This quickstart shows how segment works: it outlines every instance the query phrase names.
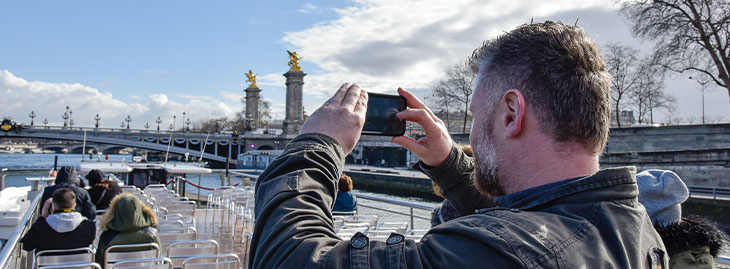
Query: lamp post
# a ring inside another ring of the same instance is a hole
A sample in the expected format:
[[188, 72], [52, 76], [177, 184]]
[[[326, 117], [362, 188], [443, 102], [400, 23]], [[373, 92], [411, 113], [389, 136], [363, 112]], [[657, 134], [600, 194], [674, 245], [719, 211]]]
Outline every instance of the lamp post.
[[174, 115], [173, 118], [173, 122], [171, 126], [172, 126], [172, 130], [173, 132], [176, 126], [176, 115]]
[[[709, 82], [710, 81], [703, 81], [697, 80], [698, 84], [700, 84], [701, 88], [701, 93], [702, 101], [701, 99], [702, 109], [702, 124], [705, 124], [705, 101], [704, 92], [706, 87]], [[689, 79], [692, 80], [694, 79], [690, 75]]]
[[124, 128], [125, 124], [123, 120], [120, 124], [120, 126], [123, 130]]
[[158, 116], [155, 122], [157, 123], [157, 131], [159, 134], [160, 128], [160, 124], [162, 121], [160, 117]]
[[146, 123], [145, 126], [147, 132], [149, 128], [149, 123]]
[[47, 118], [44, 118], [43, 123], [44, 123], [44, 127], [47, 128], [48, 121]]
[[69, 115], [69, 106], [66, 107], [66, 113], [65, 111], [62, 117], [64, 120], [64, 126], [63, 124], [64, 130], [68, 125], [68, 120], [70, 116]]
[[169, 130], [172, 131], [174, 130], [174, 124], [170, 124], [169, 126]]
[[[185, 123], [185, 119], [186, 113], [185, 110], [182, 114], [182, 123], [184, 124]], [[187, 131], [185, 130], [185, 126], [183, 125], [183, 132]]]
[[191, 123], [190, 118], [187, 118], [186, 122], [185, 123], [187, 126], [187, 132], [191, 131], [190, 130], [190, 125]]
[[34, 118], [36, 117], [36, 113], [35, 115], [34, 111], [30, 111], [32, 112], [29, 115], [29, 116], [31, 119], [31, 126], [34, 126]]
[[75, 124], [72, 118], [69, 122], [70, 128], [68, 129], [72, 129], [74, 124]]
[[127, 123], [127, 129], [129, 132], [130, 128], [130, 123], [132, 119], [131, 119], [130, 115], [128, 115], [125, 120]]
[[98, 129], [99, 127], [99, 123], [100, 119], [101, 119], [99, 114], [96, 114], [94, 118], [95, 122], [95, 128]]

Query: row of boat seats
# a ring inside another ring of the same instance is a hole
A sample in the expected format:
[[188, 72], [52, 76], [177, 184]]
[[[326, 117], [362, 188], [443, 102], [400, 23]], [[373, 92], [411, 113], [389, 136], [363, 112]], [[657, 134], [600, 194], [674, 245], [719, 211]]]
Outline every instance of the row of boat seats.
[[34, 268], [192, 268], [199, 268], [214, 269], [221, 268], [228, 269], [239, 268], [240, 260], [236, 254], [220, 254], [218, 243], [214, 240], [202, 240], [200, 241], [182, 241], [171, 244], [164, 258], [161, 251], [157, 245], [152, 243], [142, 244], [116, 245], [107, 249], [104, 254], [106, 262], [103, 266], [93, 262], [94, 253], [91, 248], [84, 248], [65, 250], [52, 250], [40, 251], [34, 255]]
[[366, 235], [372, 240], [386, 241], [391, 233], [397, 233], [405, 235], [409, 239], [419, 242], [428, 230], [409, 230], [409, 222], [386, 222], [378, 223], [378, 215], [353, 215], [351, 216], [334, 216], [333, 219], [337, 235], [344, 240], [350, 239], [355, 234], [360, 232]]

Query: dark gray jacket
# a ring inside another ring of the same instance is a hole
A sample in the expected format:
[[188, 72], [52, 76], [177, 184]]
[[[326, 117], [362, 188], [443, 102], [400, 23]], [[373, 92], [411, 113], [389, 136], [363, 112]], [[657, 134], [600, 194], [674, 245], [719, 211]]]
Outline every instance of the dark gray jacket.
[[93, 221], [96, 216], [96, 208], [91, 199], [87, 191], [81, 187], [81, 181], [75, 168], [70, 166], [66, 166], [61, 168], [57, 175], [54, 185], [46, 187], [43, 192], [41, 201], [44, 202], [53, 195], [54, 191], [60, 188], [68, 188], [72, 190], [76, 197], [76, 210], [88, 219]]
[[[336, 236], [331, 211], [336, 191], [336, 182], [343, 169], [345, 155], [336, 141], [324, 135], [309, 134], [301, 135], [290, 142], [282, 155], [269, 165], [256, 183], [256, 224], [250, 252], [250, 267], [255, 268], [423, 268], [481, 268], [534, 267], [557, 268], [645, 268], [667, 262], [663, 244], [653, 227], [643, 207], [637, 201], [638, 192], [633, 168], [609, 169], [522, 200], [502, 208], [494, 208], [444, 223], [433, 229], [418, 244], [410, 240], [404, 240], [402, 235], [394, 234], [385, 242], [370, 241], [363, 235], [358, 233], [350, 240], [341, 240]], [[456, 148], [441, 166], [433, 168], [431, 175], [449, 175], [460, 184], [470, 184], [467, 177], [452, 175], [466, 175], [474, 166], [456, 162], [464, 159], [460, 150]]]

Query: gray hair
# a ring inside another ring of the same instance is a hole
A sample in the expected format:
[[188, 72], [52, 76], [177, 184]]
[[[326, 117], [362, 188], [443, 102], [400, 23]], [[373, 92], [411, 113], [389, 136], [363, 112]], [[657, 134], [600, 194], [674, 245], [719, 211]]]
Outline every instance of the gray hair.
[[560, 22], [547, 21], [543, 23], [525, 24], [494, 39], [485, 41], [482, 46], [476, 49], [468, 61], [468, 65], [480, 78], [476, 87], [482, 87], [490, 90], [487, 95], [487, 104], [496, 104], [507, 90], [518, 89], [525, 97], [527, 106], [535, 110], [541, 130], [559, 142], [577, 142], [593, 152], [602, 152], [608, 136], [609, 124], [611, 78], [597, 46], [580, 27], [566, 25]]

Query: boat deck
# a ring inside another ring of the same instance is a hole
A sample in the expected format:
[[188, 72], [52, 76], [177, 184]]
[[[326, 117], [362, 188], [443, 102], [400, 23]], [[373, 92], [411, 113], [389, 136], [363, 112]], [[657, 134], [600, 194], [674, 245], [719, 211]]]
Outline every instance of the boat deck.
[[[220, 245], [219, 253], [224, 254], [229, 253], [236, 254], [241, 260], [241, 265], [243, 268], [247, 268], [248, 262], [248, 252], [244, 243], [242, 243], [241, 236], [245, 236], [249, 232], [248, 229], [244, 229], [244, 234], [241, 233], [242, 228], [240, 219], [237, 223], [235, 231], [233, 228], [233, 220], [229, 224], [226, 218], [221, 226], [221, 210], [213, 209], [198, 209], [196, 215], [196, 220], [197, 240], [214, 240]], [[213, 211], [216, 211], [215, 218], [215, 223], [213, 220]]]

